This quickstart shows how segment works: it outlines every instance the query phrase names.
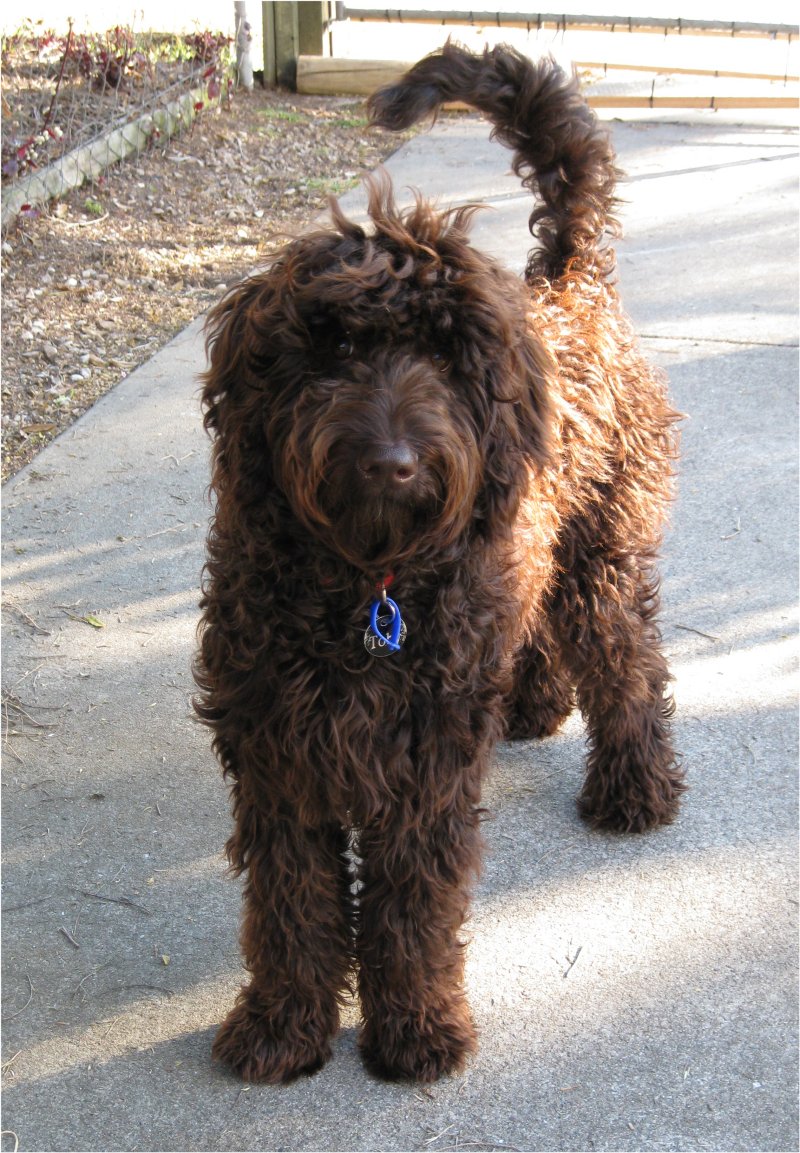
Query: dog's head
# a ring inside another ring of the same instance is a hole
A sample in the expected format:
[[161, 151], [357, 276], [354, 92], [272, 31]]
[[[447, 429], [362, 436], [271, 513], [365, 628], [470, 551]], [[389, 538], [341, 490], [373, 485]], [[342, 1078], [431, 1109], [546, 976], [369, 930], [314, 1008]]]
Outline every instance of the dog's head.
[[258, 508], [283, 502], [313, 536], [355, 564], [375, 572], [414, 556], [447, 553], [470, 527], [489, 539], [510, 526], [530, 473], [548, 457], [548, 358], [526, 320], [527, 294], [517, 278], [473, 249], [466, 238], [471, 208], [440, 214], [421, 201], [403, 214], [396, 209], [387, 180], [371, 182], [369, 211], [375, 229], [369, 234], [333, 208], [334, 229], [307, 234], [292, 242], [266, 271], [237, 286], [211, 311], [208, 330], [210, 364], [203, 393], [206, 425], [216, 434], [214, 488], [258, 517]]

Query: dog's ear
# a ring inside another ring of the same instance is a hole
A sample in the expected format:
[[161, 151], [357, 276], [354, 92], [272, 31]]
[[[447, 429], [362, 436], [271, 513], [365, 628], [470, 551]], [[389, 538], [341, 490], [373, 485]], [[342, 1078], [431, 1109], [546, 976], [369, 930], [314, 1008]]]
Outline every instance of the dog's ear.
[[274, 475], [265, 426], [267, 410], [273, 392], [276, 363], [274, 334], [280, 329], [279, 279], [270, 271], [253, 277], [234, 287], [211, 309], [206, 324], [206, 346], [208, 367], [202, 377], [202, 403], [205, 428], [213, 434], [212, 467], [212, 486], [220, 500], [230, 489], [238, 509], [264, 508], [269, 493], [275, 493]]
[[234, 287], [211, 309], [205, 324], [207, 362], [209, 366], [202, 376], [202, 403], [205, 427], [218, 434], [224, 431], [226, 411], [233, 406], [239, 407], [255, 399], [253, 386], [250, 380], [254, 322], [257, 314], [268, 311], [270, 293], [268, 281], [261, 277], [254, 277]]
[[229, 419], [242, 412], [248, 416], [280, 394], [281, 389], [296, 383], [299, 370], [313, 342], [313, 326], [319, 319], [318, 280], [338, 262], [346, 262], [348, 253], [359, 248], [365, 235], [361, 227], [349, 223], [337, 209], [333, 214], [337, 230], [324, 229], [303, 235], [285, 247], [267, 269], [254, 275], [230, 290], [209, 313], [206, 324], [206, 349], [209, 366], [203, 377], [202, 401], [205, 427], [224, 436]]

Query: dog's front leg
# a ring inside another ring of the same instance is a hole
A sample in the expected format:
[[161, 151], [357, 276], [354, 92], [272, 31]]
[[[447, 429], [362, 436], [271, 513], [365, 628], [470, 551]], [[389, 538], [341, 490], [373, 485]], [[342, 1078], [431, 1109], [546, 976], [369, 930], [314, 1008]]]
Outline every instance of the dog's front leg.
[[317, 1071], [330, 1056], [330, 1042], [339, 1024], [339, 999], [347, 985], [352, 963], [350, 876], [346, 857], [347, 837], [341, 827], [304, 828], [294, 817], [266, 817], [239, 799], [236, 804], [238, 828], [228, 847], [233, 863], [247, 869], [241, 942], [250, 982], [240, 993], [234, 1008], [218, 1030], [212, 1054], [249, 1081], [278, 1083]]
[[359, 843], [362, 885], [359, 896], [359, 984], [363, 1021], [360, 1044], [366, 1065], [379, 1076], [429, 1082], [463, 1067], [467, 1055], [475, 1050], [475, 1033], [463, 988], [463, 945], [459, 933], [469, 905], [468, 885], [478, 864], [480, 845], [477, 810], [462, 794], [445, 811], [431, 813], [424, 797], [404, 797], [400, 811], [387, 812], [363, 831]]

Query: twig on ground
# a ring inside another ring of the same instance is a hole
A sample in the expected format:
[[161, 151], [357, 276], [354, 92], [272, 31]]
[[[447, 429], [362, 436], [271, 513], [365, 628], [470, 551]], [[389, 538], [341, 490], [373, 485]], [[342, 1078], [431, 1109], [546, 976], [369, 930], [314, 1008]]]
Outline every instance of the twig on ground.
[[7, 606], [18, 614], [26, 624], [30, 625], [37, 633], [47, 636], [51, 636], [52, 632], [39, 625], [29, 614], [13, 601], [9, 601]]
[[[7, 736], [22, 735], [30, 735], [21, 730], [11, 730], [7, 727], [10, 723], [9, 711], [13, 712], [22, 722], [38, 730], [48, 730], [58, 727], [55, 723], [39, 721], [31, 715], [16, 694], [8, 692], [3, 694], [2, 703]], [[43, 706], [32, 705], [27, 708], [40, 708]], [[49, 706], [54, 709], [59, 706]]]
[[715, 642], [718, 642], [722, 639], [717, 636], [707, 633], [693, 627], [679, 624], [675, 624], [674, 627], [682, 631], [690, 632]]
[[562, 976], [565, 980], [567, 978], [571, 970], [577, 961], [582, 951], [582, 946], [578, 946], [577, 950], [573, 958], [570, 959], [568, 954], [566, 958], [569, 963], [567, 969], [563, 972]]
[[1, 1069], [4, 1074], [8, 1071], [13, 1064], [22, 1054], [23, 1050], [18, 1050], [14, 1055], [2, 1064]]
[[[464, 1139], [456, 1138], [454, 1143], [437, 1147], [436, 1153], [455, 1153], [462, 1150], [481, 1150], [487, 1153], [520, 1153], [518, 1147], [491, 1140]], [[425, 1142], [425, 1146], [429, 1146], [430, 1142]], [[443, 1129], [443, 1133], [448, 1131]]]
[[83, 997], [83, 984], [90, 979], [96, 978], [97, 974], [103, 969], [108, 967], [113, 962], [107, 961], [100, 965], [95, 966], [87, 973], [82, 977], [73, 991], [72, 996], [73, 998], [80, 993]]
[[103, 1039], [105, 1040], [113, 1029], [120, 1021], [120, 1017], [118, 1016], [113, 1018], [103, 1035]]
[[80, 945], [70, 932], [63, 926], [59, 926], [59, 930], [66, 938], [73, 947], [77, 949], [81, 949]]
[[137, 909], [150, 916], [150, 910], [127, 897], [112, 897], [97, 893], [80, 889], [73, 890], [88, 898], [110, 903], [119, 904]]
[[15, 905], [3, 906], [1, 911], [3, 915], [15, 911], [23, 910], [36, 905], [43, 903], [52, 899], [52, 894], [50, 895], [38, 898], [25, 902], [20, 903]]
[[34, 987], [30, 977], [26, 972], [25, 977], [29, 986], [29, 990], [27, 999], [21, 1008], [12, 1013], [4, 1015], [4, 1019], [7, 1021], [15, 1018], [21, 1015], [29, 1006], [33, 998]]
[[424, 1142], [424, 1146], [429, 1146], [437, 1141], [452, 1129], [453, 1129], [454, 1125], [450, 1124], [434, 1136]]
[[171, 999], [175, 995], [172, 991], [166, 988], [146, 983], [133, 983], [135, 984], [111, 986], [101, 991], [97, 994], [98, 998], [115, 993], [125, 992], [131, 990], [143, 990], [157, 993]]

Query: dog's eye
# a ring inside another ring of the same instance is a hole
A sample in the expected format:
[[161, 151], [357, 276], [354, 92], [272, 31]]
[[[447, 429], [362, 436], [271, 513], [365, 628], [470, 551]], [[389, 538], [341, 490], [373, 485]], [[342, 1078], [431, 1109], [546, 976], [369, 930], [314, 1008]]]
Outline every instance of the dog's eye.
[[450, 366], [450, 362], [447, 356], [443, 352], [436, 350], [431, 355], [432, 362], [439, 372], [445, 372], [449, 370]]
[[340, 360], [347, 360], [353, 353], [354, 349], [353, 344], [349, 337], [345, 336], [335, 342], [333, 349], [334, 356]]

